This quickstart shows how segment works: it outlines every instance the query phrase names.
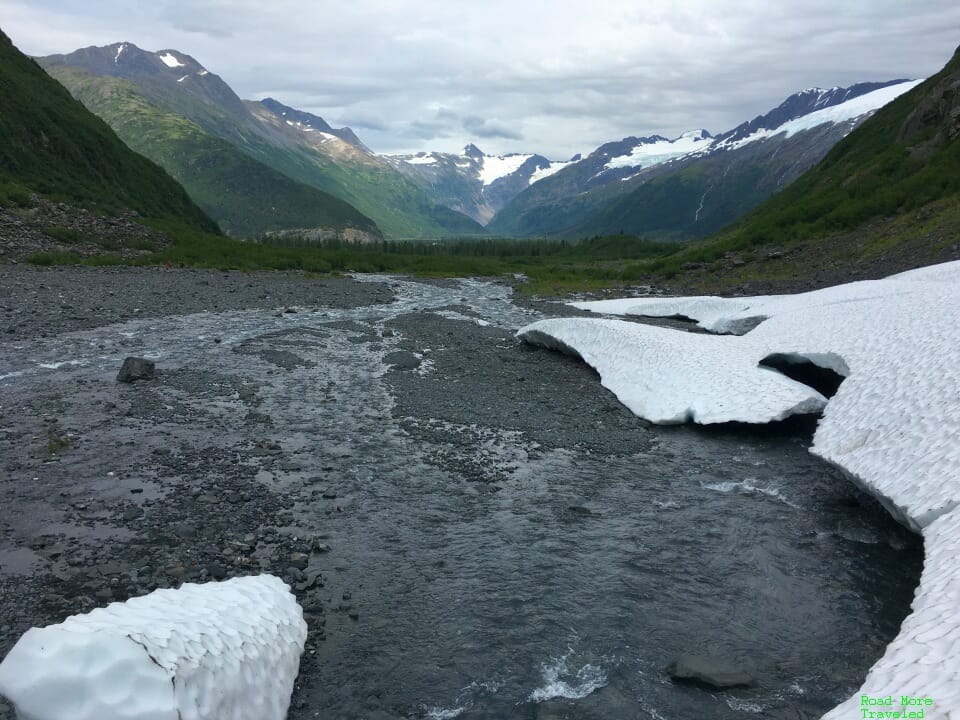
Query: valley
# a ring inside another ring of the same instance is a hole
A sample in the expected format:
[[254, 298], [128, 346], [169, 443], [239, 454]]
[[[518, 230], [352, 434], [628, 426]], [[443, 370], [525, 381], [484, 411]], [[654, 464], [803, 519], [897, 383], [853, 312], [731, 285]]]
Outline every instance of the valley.
[[[958, 528], [956, 315], [960, 294], [960, 49], [931, 61], [957, 8], [903, 7], [836, 12], [824, 26], [809, 8], [630, 7], [618, 1], [586, 14], [556, 2], [525, 18], [529, 8], [412, 8], [408, 2], [328, 9], [280, 4], [254, 13], [240, 3], [107, 16], [9, 0], [11, 36], [0, 39], [0, 719], [75, 720], [182, 718], [196, 720], [392, 720], [841, 719], [894, 703], [946, 720], [959, 710]], [[180, 629], [146, 612], [148, 595], [197, 620]], [[243, 585], [263, 613], [216, 612]]]

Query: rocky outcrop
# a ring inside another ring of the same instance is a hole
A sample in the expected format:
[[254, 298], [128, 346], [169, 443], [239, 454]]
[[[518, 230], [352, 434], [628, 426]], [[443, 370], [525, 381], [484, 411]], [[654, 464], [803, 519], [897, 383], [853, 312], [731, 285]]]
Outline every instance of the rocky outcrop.
[[25, 207], [0, 207], [0, 262], [22, 261], [39, 253], [66, 252], [86, 257], [111, 253], [126, 258], [137, 257], [161, 250], [172, 241], [169, 237], [136, 221], [137, 213], [131, 210], [117, 217], [100, 216], [85, 209], [61, 203], [56, 203], [34, 196]]
[[339, 241], [352, 244], [367, 244], [383, 240], [383, 236], [379, 233], [349, 227], [343, 228], [319, 227], [317, 228], [310, 228], [290, 229], [265, 233], [264, 238], [267, 244], [273, 241], [279, 240], [296, 242], [301, 241], [306, 245], [317, 244], [328, 241]]
[[946, 68], [949, 72], [932, 88], [925, 94], [905, 120], [899, 132], [898, 140], [907, 143], [913, 143], [909, 149], [912, 157], [925, 161], [934, 151], [960, 136], [960, 48], [953, 59]]

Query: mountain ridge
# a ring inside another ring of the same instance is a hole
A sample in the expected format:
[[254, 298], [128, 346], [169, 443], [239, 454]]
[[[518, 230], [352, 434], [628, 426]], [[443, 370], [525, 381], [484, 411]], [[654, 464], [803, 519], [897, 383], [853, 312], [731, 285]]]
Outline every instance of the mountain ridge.
[[[76, 67], [97, 78], [121, 78], [134, 84], [140, 94], [154, 106], [195, 123], [209, 135], [231, 143], [241, 152], [292, 180], [332, 195], [372, 219], [384, 234], [395, 237], [441, 236], [456, 234], [481, 234], [482, 228], [467, 217], [434, 203], [420, 188], [398, 173], [385, 161], [371, 154], [360, 143], [342, 142], [356, 151], [351, 153], [327, 152], [323, 146], [306, 137], [309, 133], [293, 133], [283, 118], [259, 101], [242, 101], [223, 80], [186, 53], [171, 49], [153, 52], [143, 50], [130, 43], [114, 43], [108, 46], [84, 48], [73, 53], [49, 56], [38, 60], [52, 71], [57, 67]], [[320, 117], [304, 115], [314, 119], [308, 122], [323, 122]]]
[[7, 186], [19, 194], [35, 193], [49, 199], [66, 202], [106, 214], [133, 211], [144, 218], [171, 221], [191, 229], [219, 235], [218, 227], [188, 196], [181, 186], [160, 167], [129, 149], [108, 125], [92, 114], [34, 61], [19, 51], [7, 35], [0, 31], [0, 92], [6, 101], [0, 117], [0, 132], [5, 140], [0, 145], [0, 186]]
[[684, 285], [723, 291], [735, 287], [774, 293], [795, 278], [807, 278], [807, 284], [822, 285], [837, 281], [881, 276], [931, 263], [960, 259], [960, 46], [942, 70], [880, 108], [837, 143], [816, 166], [719, 233], [683, 249], [658, 267], [658, 271], [683, 278]]
[[[585, 159], [517, 195], [488, 226], [491, 233], [526, 236], [556, 235], [567, 237], [625, 232], [648, 235], [660, 239], [688, 239], [705, 236], [730, 222], [813, 165], [851, 129], [842, 121], [808, 129], [803, 133], [780, 137], [777, 129], [810, 116], [903, 85], [888, 83], [867, 83], [826, 91], [801, 91], [790, 96], [775, 109], [724, 133], [701, 138], [703, 145], [688, 152], [671, 152], [663, 143], [675, 143], [688, 133], [671, 140], [659, 136], [629, 138], [600, 146]], [[642, 165], [645, 153], [656, 162]], [[650, 152], [659, 145], [667, 152]], [[638, 164], [630, 164], [635, 155]]]

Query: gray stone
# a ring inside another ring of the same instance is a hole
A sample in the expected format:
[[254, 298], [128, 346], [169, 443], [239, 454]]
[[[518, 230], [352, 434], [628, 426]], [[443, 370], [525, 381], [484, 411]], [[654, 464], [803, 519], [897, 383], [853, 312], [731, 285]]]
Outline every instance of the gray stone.
[[397, 370], [412, 370], [417, 369], [422, 362], [411, 353], [406, 351], [396, 351], [388, 354], [383, 358], [385, 362]]
[[306, 569], [309, 561], [309, 556], [306, 554], [298, 552], [292, 552], [289, 557], [289, 565], [294, 568], [301, 570]]
[[668, 666], [667, 671], [673, 681], [705, 686], [712, 689], [721, 689], [751, 686], [754, 682], [754, 677], [721, 658], [698, 655], [681, 655]]
[[117, 381], [126, 383], [130, 383], [140, 380], [148, 380], [153, 379], [155, 372], [155, 362], [146, 359], [134, 357], [127, 357], [124, 361], [120, 370], [117, 376]]

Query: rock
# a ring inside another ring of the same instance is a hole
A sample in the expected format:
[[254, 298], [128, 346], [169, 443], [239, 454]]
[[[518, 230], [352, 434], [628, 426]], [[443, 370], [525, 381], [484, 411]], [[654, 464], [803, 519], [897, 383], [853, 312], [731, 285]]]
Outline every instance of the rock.
[[288, 564], [292, 567], [303, 571], [307, 566], [309, 561], [309, 556], [306, 554], [298, 552], [294, 552], [290, 554]]
[[[321, 579], [321, 573], [314, 571], [305, 574], [305, 579], [294, 586], [299, 591], [305, 591], [311, 589], [316, 586]], [[323, 584], [321, 581], [320, 583], [321, 587]]]
[[143, 508], [135, 507], [130, 507], [123, 511], [122, 517], [124, 521], [132, 521], [141, 518], [144, 514]]
[[148, 380], [153, 379], [155, 372], [155, 363], [149, 360], [143, 358], [131, 357], [127, 357], [124, 361], [120, 370], [117, 376], [117, 381], [126, 383], [130, 383], [140, 380]]
[[397, 370], [413, 370], [418, 368], [421, 364], [420, 360], [411, 353], [406, 351], [396, 351], [386, 355], [383, 360]]
[[713, 689], [723, 689], [735, 687], [748, 687], [754, 683], [754, 677], [720, 658], [697, 655], [681, 655], [668, 666], [667, 671], [673, 681], [698, 685]]

